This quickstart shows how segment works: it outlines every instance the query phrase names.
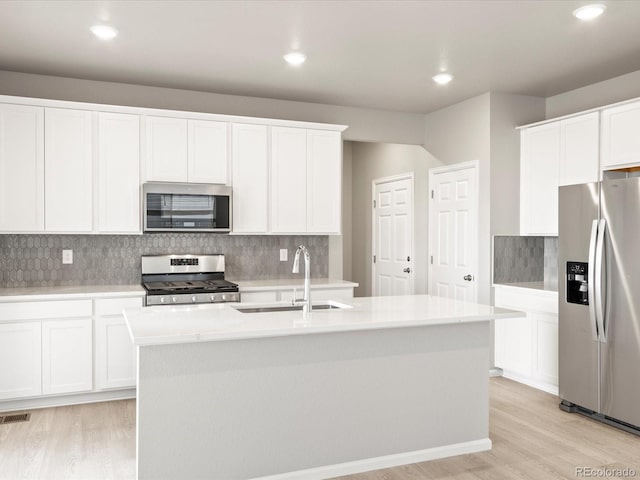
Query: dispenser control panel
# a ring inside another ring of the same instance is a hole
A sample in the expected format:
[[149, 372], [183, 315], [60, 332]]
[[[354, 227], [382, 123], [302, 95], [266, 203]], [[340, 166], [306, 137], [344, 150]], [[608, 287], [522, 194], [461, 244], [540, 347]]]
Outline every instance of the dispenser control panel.
[[566, 302], [571, 303], [585, 305], [589, 305], [588, 265], [588, 263], [584, 262], [571, 262], [566, 263]]

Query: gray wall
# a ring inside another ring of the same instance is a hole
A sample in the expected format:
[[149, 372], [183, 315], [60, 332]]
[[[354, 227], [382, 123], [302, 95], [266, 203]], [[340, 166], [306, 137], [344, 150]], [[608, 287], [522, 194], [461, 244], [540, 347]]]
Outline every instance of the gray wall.
[[545, 113], [545, 103], [544, 98], [509, 94], [502, 94], [490, 93], [490, 184], [491, 196], [490, 201], [491, 235], [519, 235], [520, 165], [520, 134], [516, 126], [542, 120]]
[[372, 258], [372, 181], [379, 178], [413, 172], [414, 176], [414, 257], [413, 269], [415, 273], [414, 282], [415, 293], [427, 293], [428, 217], [428, 172], [430, 168], [443, 164], [419, 146], [407, 145], [367, 143], [354, 142], [352, 156], [352, 226], [352, 280], [361, 284], [355, 291], [356, 296], [371, 296]]
[[634, 72], [583, 87], [550, 97], [546, 98], [546, 118], [552, 118], [581, 111], [592, 108], [630, 99], [640, 97], [640, 70]]
[[249, 97], [108, 82], [0, 71], [0, 94], [74, 101], [169, 109], [281, 119], [340, 124], [350, 126], [344, 133], [344, 138], [350, 140], [405, 143], [421, 145], [424, 140], [424, 115], [389, 111]]
[[352, 179], [352, 143], [346, 140], [343, 144], [342, 196], [342, 235], [329, 236], [329, 278], [351, 280], [351, 237], [352, 227], [351, 225], [352, 219], [351, 185]]
[[[311, 250], [311, 277], [323, 278], [328, 276], [328, 236], [237, 236], [214, 234], [177, 234], [117, 235], [0, 235], [0, 287], [15, 287], [136, 284], [140, 283], [140, 256], [145, 254], [190, 253], [224, 253], [226, 262], [226, 277], [239, 280], [252, 280], [300, 277], [291, 273], [293, 255], [298, 244], [306, 244]], [[62, 249], [73, 249], [74, 263], [66, 266], [61, 263]], [[279, 251], [282, 247], [288, 249], [290, 261], [279, 262]]]

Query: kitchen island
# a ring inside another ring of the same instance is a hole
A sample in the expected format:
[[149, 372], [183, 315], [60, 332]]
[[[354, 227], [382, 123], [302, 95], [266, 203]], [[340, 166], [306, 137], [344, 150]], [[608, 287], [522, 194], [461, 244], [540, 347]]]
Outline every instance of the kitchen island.
[[488, 434], [488, 371], [490, 338], [489, 321], [523, 315], [516, 312], [439, 297], [418, 296], [354, 298], [341, 308], [315, 311], [305, 316], [302, 312], [242, 313], [229, 304], [170, 307], [162, 306], [124, 311], [133, 341], [138, 347], [137, 473], [139, 479], [203, 478], [224, 480], [258, 478], [324, 478], [490, 449]]

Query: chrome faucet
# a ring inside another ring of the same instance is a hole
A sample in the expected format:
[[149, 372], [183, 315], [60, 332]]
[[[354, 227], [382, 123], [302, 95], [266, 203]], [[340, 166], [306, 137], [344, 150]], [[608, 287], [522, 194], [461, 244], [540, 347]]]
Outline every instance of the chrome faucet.
[[295, 254], [292, 273], [299, 273], [299, 261], [300, 253], [304, 251], [305, 272], [304, 291], [304, 295], [302, 299], [296, 299], [294, 294], [294, 303], [303, 303], [303, 313], [309, 313], [312, 311], [312, 307], [310, 293], [310, 257], [309, 250], [303, 245], [299, 245]]

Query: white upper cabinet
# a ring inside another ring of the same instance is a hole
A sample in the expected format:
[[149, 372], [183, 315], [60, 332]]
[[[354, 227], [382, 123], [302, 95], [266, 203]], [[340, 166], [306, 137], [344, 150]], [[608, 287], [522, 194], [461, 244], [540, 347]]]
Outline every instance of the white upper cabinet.
[[307, 130], [307, 231], [311, 233], [323, 233], [340, 234], [341, 230], [342, 171], [342, 142], [341, 131]]
[[186, 119], [146, 116], [145, 120], [146, 140], [146, 181], [188, 182], [188, 162], [187, 147], [188, 131]]
[[81, 110], [45, 108], [45, 227], [47, 231], [58, 232], [92, 232], [93, 226], [93, 112]]
[[35, 232], [44, 230], [44, 109], [40, 107], [4, 104], [0, 104], [0, 232]]
[[640, 101], [619, 106], [604, 109], [602, 113], [602, 137], [603, 146], [602, 150], [601, 169], [606, 170], [615, 167], [622, 167], [640, 164]]
[[543, 235], [556, 236], [558, 231], [558, 198], [560, 143], [560, 121], [528, 128], [521, 131], [521, 145], [520, 234], [525, 235]]
[[232, 124], [233, 148], [232, 152], [233, 202], [233, 232], [238, 233], [267, 233], [268, 227], [268, 127], [264, 125], [238, 124]]
[[599, 170], [598, 166], [599, 154], [599, 112], [595, 112], [566, 119], [560, 122], [560, 185], [568, 185], [595, 182], [599, 181]]
[[188, 181], [195, 183], [204, 183], [227, 184], [229, 163], [228, 146], [229, 124], [224, 122], [188, 120]]
[[146, 181], [184, 182], [195, 183], [213, 183], [228, 184], [229, 157], [228, 153], [229, 131], [228, 123], [202, 120], [189, 120], [177, 118], [147, 116], [145, 120], [146, 138]]
[[123, 233], [141, 233], [140, 208], [140, 119], [138, 115], [99, 112], [98, 118], [98, 232]]
[[276, 233], [341, 233], [341, 197], [342, 157], [341, 132], [282, 127], [272, 127], [271, 186], [271, 232]]
[[275, 233], [294, 233], [307, 232], [307, 130], [299, 128], [279, 127], [273, 127], [271, 139], [271, 227], [271, 231]]

